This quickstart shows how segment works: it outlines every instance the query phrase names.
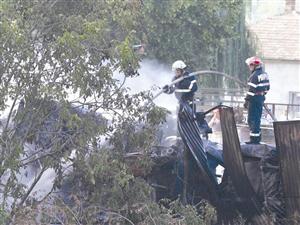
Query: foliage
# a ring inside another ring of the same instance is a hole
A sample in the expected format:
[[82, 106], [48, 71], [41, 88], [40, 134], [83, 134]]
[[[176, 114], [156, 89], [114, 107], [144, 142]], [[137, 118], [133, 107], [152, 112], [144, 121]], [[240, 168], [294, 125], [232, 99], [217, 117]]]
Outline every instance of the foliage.
[[[11, 213], [11, 218], [16, 215], [31, 195], [34, 187], [48, 169], [54, 169], [56, 175], [53, 189], [60, 187], [64, 174], [64, 164], [83, 163], [79, 167], [92, 182], [92, 174], [99, 169], [96, 164], [91, 164], [96, 167], [86, 166], [86, 160], [93, 160], [93, 157], [101, 157], [102, 152], [98, 152], [101, 136], [107, 137], [120, 159], [115, 162], [121, 168], [117, 176], [122, 187], [134, 179], [123, 166], [121, 153], [122, 148], [118, 149], [117, 136], [123, 129], [125, 124], [132, 124], [138, 121], [142, 123], [146, 122], [148, 108], [143, 107], [143, 102], [149, 99], [150, 93], [139, 93], [132, 96], [124, 85], [126, 79], [138, 75], [136, 71], [138, 67], [139, 58], [132, 47], [135, 27], [139, 13], [133, 13], [140, 5], [140, 1], [93, 1], [87, 0], [83, 1], [13, 0], [7, 0], [0, 3], [0, 62], [0, 72], [1, 76], [0, 89], [0, 106], [2, 111], [8, 111], [8, 117], [3, 126], [1, 135], [0, 174], [1, 181], [5, 188], [1, 191], [4, 196], [2, 200], [5, 209], [7, 200], [12, 198]], [[35, 164], [39, 165], [32, 183], [27, 187], [20, 182], [21, 171]], [[154, 136], [150, 133], [155, 131], [155, 124], [160, 123], [163, 113], [158, 114], [152, 113], [152, 126], [139, 133], [141, 137]], [[139, 146], [140, 150], [149, 148], [150, 142], [143, 138]], [[36, 143], [37, 149], [29, 150], [25, 147], [29, 143]], [[122, 73], [124, 77], [122, 81], [115, 78], [114, 73]], [[109, 118], [109, 122], [105, 123], [99, 112]], [[83, 115], [78, 109], [91, 111]], [[76, 152], [75, 156], [71, 159], [72, 152]], [[154, 121], [157, 114], [158, 122]], [[104, 161], [109, 165], [114, 165]]]
[[[190, 66], [193, 71], [198, 70], [215, 70], [224, 72], [245, 81], [248, 76], [248, 68], [244, 62], [246, 58], [254, 54], [254, 45], [251, 37], [248, 37], [245, 21], [245, 6], [243, 0], [218, 0], [214, 1], [206, 0], [202, 1], [188, 0], [165, 0], [163, 1], [157, 0], [144, 1], [143, 8], [143, 12], [144, 18], [137, 33], [141, 41], [146, 44], [147, 48], [148, 57], [153, 57], [169, 64], [179, 59], [184, 60]], [[217, 76], [206, 76], [199, 81], [200, 86], [213, 87], [224, 87], [224, 81]], [[234, 87], [236, 86], [230, 81], [225, 80], [227, 85]]]
[[[170, 209], [162, 208], [151, 200], [152, 189], [143, 179], [134, 177], [132, 169], [126, 161], [124, 154], [135, 151], [141, 152], [145, 155], [136, 166], [148, 171], [151, 167], [151, 161], [147, 155], [152, 145], [157, 143], [157, 126], [164, 121], [167, 111], [153, 106], [145, 107], [144, 103], [152, 96], [150, 92], [131, 94], [126, 87], [126, 80], [139, 75], [137, 71], [140, 59], [132, 47], [138, 41], [145, 41], [149, 46], [151, 55], [168, 62], [178, 58], [185, 60], [193, 67], [212, 65], [212, 60], [217, 48], [222, 46], [222, 40], [233, 35], [232, 27], [240, 8], [240, 1], [234, 0], [203, 1], [113, 0], [2, 0], [0, 4], [0, 110], [3, 116], [8, 116], [1, 125], [0, 150], [0, 182], [1, 204], [0, 217], [18, 223], [18, 218], [28, 218], [28, 222], [39, 218], [45, 222], [59, 221], [64, 217], [69, 219], [70, 224], [93, 223], [97, 213], [106, 212], [115, 223], [120, 222], [147, 224], [170, 224], [169, 220], [174, 219], [174, 224], [200, 224], [206, 221], [204, 217], [197, 214], [195, 208], [175, 203]], [[60, 195], [53, 194], [37, 201], [31, 198], [34, 194], [34, 189], [45, 173], [53, 170], [55, 174], [54, 184], [50, 193], [68, 183], [72, 188], [71, 205], [65, 204]], [[30, 184], [21, 182], [23, 173], [30, 168], [34, 172]], [[175, 213], [182, 215], [183, 219], [172, 218]], [[123, 80], [117, 80], [115, 74], [121, 74]], [[74, 168], [72, 172], [66, 172], [70, 167]], [[214, 214], [209, 210], [208, 216]]]
[[242, 4], [241, 0], [211, 1], [207, 0], [203, 1], [191, 1], [182, 0], [174, 1], [170, 0], [164, 1], [154, 0], [144, 1], [144, 14], [145, 18], [140, 31], [144, 34], [145, 41], [149, 46], [152, 55], [159, 59], [170, 63], [176, 59], [181, 59], [187, 62], [194, 69], [214, 67], [214, 58], [218, 47], [224, 47], [224, 40], [233, 36], [235, 33], [233, 28], [240, 13]]
[[2, 225], [6, 224], [6, 223], [8, 220], [8, 215], [4, 209], [0, 208], [0, 225]]
[[[211, 220], [211, 218], [215, 219], [215, 215], [210, 215], [214, 210], [211, 206], [204, 202], [201, 210], [205, 216], [200, 215], [194, 207], [189, 205], [187, 206], [182, 205], [179, 201], [175, 201], [168, 209], [156, 203], [150, 202], [137, 203], [130, 209], [130, 215], [126, 217], [120, 212], [93, 205], [79, 209], [81, 202], [77, 200], [78, 208], [75, 207], [71, 208], [64, 204], [62, 201], [51, 199], [52, 204], [50, 203], [50, 199], [47, 199], [40, 208], [40, 216], [39, 221], [46, 224], [50, 223], [61, 222], [65, 224], [109, 224], [113, 225], [122, 224], [153, 225], [157, 224], [164, 225], [210, 225], [215, 224], [215, 220]], [[29, 208], [24, 208], [19, 215], [29, 223], [22, 223], [20, 219], [16, 221], [16, 225], [20, 224], [25, 225], [33, 223], [35, 215], [34, 216], [34, 211]], [[235, 224], [242, 224], [238, 220]], [[26, 215], [22, 214], [26, 212]]]

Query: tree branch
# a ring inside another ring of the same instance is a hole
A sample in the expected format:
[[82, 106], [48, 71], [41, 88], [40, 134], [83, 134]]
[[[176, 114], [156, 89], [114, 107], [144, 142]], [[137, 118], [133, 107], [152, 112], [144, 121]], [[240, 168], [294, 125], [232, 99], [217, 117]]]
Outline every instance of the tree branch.
[[27, 191], [26, 193], [22, 198], [19, 204], [17, 204], [17, 206], [12, 210], [11, 214], [11, 218], [14, 218], [15, 215], [19, 210], [27, 199], [30, 194], [42, 176], [45, 171], [46, 171], [46, 167], [44, 167], [40, 172], [33, 182], [30, 187]]
[[16, 95], [10, 110], [6, 123], [5, 127], [3, 131], [3, 133], [7, 133], [6, 132], [8, 128], [9, 123], [12, 115], [13, 110], [18, 99], [17, 96], [18, 98], [18, 94]]

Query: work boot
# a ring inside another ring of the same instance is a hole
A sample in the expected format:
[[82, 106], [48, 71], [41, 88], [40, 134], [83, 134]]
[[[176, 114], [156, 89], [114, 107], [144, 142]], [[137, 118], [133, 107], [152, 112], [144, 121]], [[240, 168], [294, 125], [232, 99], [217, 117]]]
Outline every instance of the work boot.
[[250, 141], [244, 143], [249, 144], [260, 144], [261, 136], [256, 137], [250, 136]]
[[246, 141], [248, 142], [244, 142], [247, 144], [260, 144], [260, 142]]

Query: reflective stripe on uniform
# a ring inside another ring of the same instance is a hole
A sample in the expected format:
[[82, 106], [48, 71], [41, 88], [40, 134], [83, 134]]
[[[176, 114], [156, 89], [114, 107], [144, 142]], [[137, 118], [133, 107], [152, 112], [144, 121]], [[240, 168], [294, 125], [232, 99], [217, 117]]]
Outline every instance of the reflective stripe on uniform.
[[248, 95], [253, 96], [256, 94], [252, 92], [247, 92]]
[[196, 83], [196, 80], [192, 80], [194, 81], [191, 81], [189, 88], [191, 90], [193, 86], [194, 83]]
[[175, 92], [190, 92], [192, 90], [188, 89], [175, 89]]
[[260, 84], [257, 85], [261, 87], [265, 86], [269, 86], [271, 84], [269, 83], [262, 83]]
[[249, 82], [248, 81], [248, 85], [253, 87], [256, 88], [258, 86], [256, 84]]
[[262, 134], [260, 132], [258, 133], [254, 133], [250, 132], [250, 136], [257, 137], [258, 137]]

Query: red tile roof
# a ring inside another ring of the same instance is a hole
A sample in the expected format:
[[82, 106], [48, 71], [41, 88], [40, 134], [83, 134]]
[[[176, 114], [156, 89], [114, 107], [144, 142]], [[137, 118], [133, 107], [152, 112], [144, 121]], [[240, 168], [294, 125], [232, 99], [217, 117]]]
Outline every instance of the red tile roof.
[[265, 59], [272, 59], [295, 60], [300, 60], [300, 15], [296, 13], [290, 13], [284, 15], [276, 16], [269, 18], [255, 24], [250, 25], [249, 28], [250, 32], [257, 38], [257, 45], [258, 49], [262, 54]]

